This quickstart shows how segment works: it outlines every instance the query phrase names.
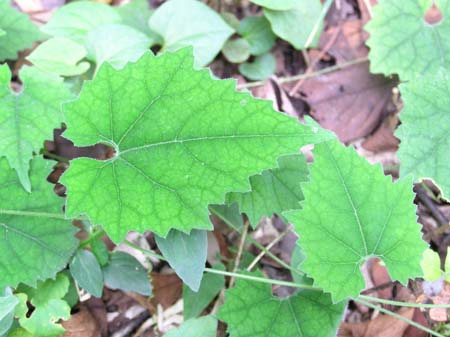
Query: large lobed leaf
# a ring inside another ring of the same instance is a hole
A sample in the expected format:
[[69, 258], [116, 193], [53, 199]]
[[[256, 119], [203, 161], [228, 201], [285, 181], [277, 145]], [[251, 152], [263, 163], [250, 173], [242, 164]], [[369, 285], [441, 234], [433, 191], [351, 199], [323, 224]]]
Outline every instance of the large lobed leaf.
[[6, 286], [16, 287], [20, 282], [32, 286], [36, 286], [36, 281], [54, 277], [57, 271], [64, 268], [78, 243], [74, 236], [76, 230], [69, 221], [64, 220], [62, 209], [63, 199], [55, 195], [50, 184], [46, 180], [51, 168], [51, 163], [40, 158], [36, 158], [31, 163], [31, 171], [32, 193], [26, 192], [20, 184], [14, 171], [9, 168], [5, 159], [0, 159], [0, 238], [0, 289]]
[[[247, 336], [258, 337], [330, 337], [335, 336], [345, 308], [345, 302], [333, 304], [329, 295], [320, 291], [306, 290], [300, 291], [288, 298], [282, 299], [272, 296], [271, 285], [237, 278], [235, 287], [226, 291], [225, 302], [218, 312], [219, 319], [227, 323], [230, 337], [243, 337]], [[260, 276], [260, 272], [255, 275]]]
[[421, 239], [420, 225], [417, 225], [411, 180], [407, 179], [392, 184], [391, 178], [384, 175], [380, 166], [372, 166], [364, 159], [358, 156], [354, 149], [344, 147], [337, 141], [330, 141], [316, 146], [314, 151], [315, 161], [311, 168], [310, 181], [302, 186], [305, 197], [302, 210], [284, 213], [293, 222], [300, 237], [300, 244], [306, 256], [302, 269], [315, 280], [316, 285], [331, 293], [334, 301], [340, 301], [350, 297], [356, 297], [364, 287], [364, 280], [359, 269], [368, 257], [380, 257], [385, 263], [392, 279], [405, 283], [408, 279], [421, 275], [420, 261], [427, 244]]
[[19, 93], [13, 92], [10, 88], [11, 73], [7, 65], [1, 65], [0, 70], [0, 135], [0, 157], [6, 156], [11, 167], [16, 170], [21, 183], [27, 191], [31, 191], [31, 184], [28, 175], [30, 161], [34, 152], [38, 152], [43, 146], [44, 140], [53, 138], [53, 128], [59, 126], [63, 120], [61, 105], [63, 101], [70, 99], [71, 95], [69, 90], [60, 77], [39, 71], [33, 67], [24, 67], [20, 73], [23, 84], [23, 90]]
[[101, 224], [115, 242], [121, 241], [129, 230], [151, 230], [164, 238], [172, 227], [187, 232], [194, 228], [211, 228], [207, 208], [208, 204], [221, 203], [227, 191], [244, 191], [248, 189], [248, 176], [274, 166], [276, 158], [281, 155], [296, 152], [302, 145], [323, 141], [331, 137], [299, 123], [294, 119], [275, 112], [268, 101], [253, 99], [249, 93], [234, 92], [235, 81], [214, 81], [208, 70], [194, 71], [191, 49], [184, 49], [176, 53], [166, 53], [157, 57], [147, 52], [136, 64], [128, 64], [121, 72], [104, 63], [94, 81], [86, 83], [78, 99], [65, 106], [68, 130], [64, 134], [80, 147], [102, 142], [115, 147], [116, 156], [106, 161], [81, 158], [74, 160], [60, 180], [67, 188], [67, 216], [86, 213], [94, 223]]
[[436, 73], [440, 67], [450, 67], [450, 40], [449, 36], [450, 24], [447, 18], [450, 14], [450, 0], [438, 0], [434, 1], [441, 11], [444, 20], [431, 26], [424, 18], [425, 14], [430, 8], [433, 2], [432, 0], [380, 0], [378, 5], [374, 7], [373, 18], [366, 27], [370, 35], [367, 43], [370, 48], [371, 71], [375, 73], [382, 73], [386, 75], [396, 73], [403, 79], [412, 79], [415, 74]]
[[433, 179], [442, 190], [445, 198], [450, 198], [450, 110], [450, 72], [442, 69], [435, 75], [421, 77], [416, 80], [401, 84], [400, 88], [404, 102], [404, 108], [400, 115], [402, 123], [395, 133], [401, 141], [398, 155], [401, 162], [400, 171], [401, 176], [412, 174], [414, 179], [427, 178]]
[[0, 0], [0, 61], [3, 61], [7, 59], [16, 59], [19, 51], [32, 47], [33, 42], [40, 40], [43, 36], [38, 29], [25, 14], [23, 14], [11, 7], [9, 0]]

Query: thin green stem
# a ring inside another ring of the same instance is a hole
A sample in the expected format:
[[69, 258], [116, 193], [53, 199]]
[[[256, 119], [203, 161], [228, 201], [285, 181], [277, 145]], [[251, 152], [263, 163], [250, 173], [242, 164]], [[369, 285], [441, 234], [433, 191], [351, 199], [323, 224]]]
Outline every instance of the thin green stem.
[[243, 279], [249, 280], [257, 282], [271, 284], [275, 285], [286, 286], [295, 288], [312, 290], [317, 291], [322, 291], [322, 289], [315, 287], [311, 285], [294, 283], [294, 282], [285, 281], [272, 279], [268, 278], [254, 276], [245, 274], [229, 272], [210, 268], [205, 268], [205, 272], [216, 274], [233, 277]]
[[314, 26], [310, 34], [307, 39], [305, 44], [304, 49], [306, 49], [310, 46], [317, 34], [324, 18], [326, 15], [331, 5], [334, 0], [327, 0], [323, 6], [320, 14], [316, 21]]
[[148, 256], [159, 259], [165, 261], [166, 259], [161, 255], [149, 250], [143, 248], [139, 246], [128, 240], [125, 240], [122, 242], [130, 247], [135, 249], [139, 251]]
[[370, 296], [362, 295], [361, 295], [357, 298], [360, 299], [366, 300], [368, 301], [380, 303], [389, 305], [405, 307], [422, 308], [450, 308], [450, 304], [431, 304], [413, 303], [396, 301], [377, 298], [375, 298]]
[[80, 242], [80, 243], [79, 247], [82, 248], [87, 246], [91, 244], [92, 242], [105, 235], [106, 233], [104, 229], [100, 229], [95, 231], [86, 239]]
[[11, 215], [24, 216], [37, 217], [41, 217], [58, 219], [62, 219], [67, 220], [64, 214], [60, 214], [43, 212], [24, 211], [12, 210], [0, 209], [0, 214]]
[[[277, 80], [279, 84], [281, 84], [298, 81], [300, 80], [312, 78], [325, 74], [329, 73], [359, 64], [363, 63], [368, 62], [368, 57], [363, 57], [354, 60], [334, 65], [335, 66], [328, 67], [315, 72], [306, 73], [288, 77], [280, 78]], [[256, 82], [251, 82], [243, 84], [237, 86], [238, 89], [243, 89], [260, 86], [264, 85], [267, 81], [254, 81]]]
[[359, 298], [354, 299], [354, 300], [366, 306], [396, 318], [419, 329], [437, 337], [446, 337], [441, 334], [430, 329], [424, 326], [398, 314], [389, 310], [385, 309], [380, 306], [378, 306], [366, 301]]

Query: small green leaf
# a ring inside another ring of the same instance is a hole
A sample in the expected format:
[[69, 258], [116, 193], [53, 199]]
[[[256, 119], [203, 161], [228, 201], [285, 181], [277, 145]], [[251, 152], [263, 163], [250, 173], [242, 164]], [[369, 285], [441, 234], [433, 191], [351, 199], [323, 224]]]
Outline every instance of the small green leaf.
[[[197, 292], [192, 291], [186, 284], [183, 284], [183, 300], [184, 308], [183, 313], [185, 321], [186, 320], [197, 317], [209, 304], [217, 295], [220, 291], [225, 285], [225, 280], [223, 275], [219, 275], [210, 273], [208, 273], [203, 276], [200, 287]], [[214, 267], [216, 269], [225, 270], [225, 267], [220, 264]]]
[[241, 213], [239, 209], [239, 205], [236, 203], [229, 205], [210, 205], [209, 208], [212, 214], [216, 216], [223, 221], [229, 226], [238, 231], [242, 229], [243, 225], [243, 221]]
[[275, 42], [276, 37], [271, 28], [269, 21], [263, 16], [246, 16], [241, 22], [237, 31], [250, 45], [250, 53], [253, 55], [261, 55], [266, 53], [270, 51], [273, 46]]
[[[297, 49], [303, 49], [321, 14], [322, 8], [320, 0], [313, 0], [309, 1], [299, 1], [296, 6], [288, 10], [281, 11], [264, 8], [264, 16], [270, 21], [273, 32], [278, 36], [292, 44]], [[309, 47], [313, 47], [317, 46], [322, 25], [321, 23], [320, 27], [314, 38], [308, 46]]]
[[79, 249], [74, 256], [70, 264], [70, 272], [74, 279], [78, 284], [82, 288], [94, 296], [99, 298], [102, 296], [103, 286], [103, 276], [101, 268], [99, 263], [94, 255], [90, 252], [84, 249]]
[[93, 81], [86, 83], [78, 99], [65, 105], [67, 129], [63, 135], [79, 146], [86, 146], [102, 142], [114, 146], [117, 155], [106, 161], [83, 158], [74, 159], [60, 180], [67, 188], [66, 214], [74, 217], [84, 213], [95, 223], [103, 226], [113, 241], [120, 242], [129, 230], [151, 230], [164, 238], [171, 228], [187, 232], [193, 229], [211, 229], [207, 205], [223, 203], [226, 191], [248, 191], [248, 176], [274, 166], [276, 158], [283, 154], [294, 153], [304, 145], [330, 139], [329, 135], [315, 132], [308, 126], [300, 124], [294, 119], [274, 111], [271, 102], [255, 99], [247, 92], [234, 92], [235, 81], [221, 81], [212, 79], [209, 70], [193, 70], [192, 50], [185, 49], [175, 53], [165, 53], [157, 57], [147, 52], [137, 63], [130, 63], [120, 72], [105, 63]]
[[226, 42], [222, 49], [222, 52], [228, 61], [234, 63], [241, 63], [247, 60], [250, 56], [250, 45], [246, 40], [242, 38], [236, 39], [231, 39]]
[[439, 255], [434, 251], [430, 249], [424, 250], [423, 257], [421, 263], [423, 274], [423, 278], [428, 281], [434, 281], [438, 280], [442, 277], [443, 273], [440, 267], [440, 263], [441, 264]]
[[22, 184], [27, 191], [31, 191], [31, 186], [28, 174], [30, 161], [34, 152], [39, 152], [46, 139], [53, 139], [53, 129], [60, 126], [63, 119], [61, 104], [72, 97], [68, 88], [60, 77], [40, 71], [33, 67], [23, 67], [20, 72], [20, 76], [23, 83], [23, 90], [19, 93], [13, 92], [10, 87], [11, 72], [6, 64], [0, 66], [0, 132], [1, 136], [0, 143], [0, 156], [6, 156], [10, 166], [16, 170]]
[[251, 191], [243, 193], [228, 193], [226, 197], [226, 203], [231, 204], [237, 202], [240, 206], [240, 210], [247, 214], [251, 224], [255, 227], [263, 216], [271, 216], [275, 213], [280, 215], [284, 211], [296, 209], [300, 209], [300, 202], [304, 199], [300, 184], [308, 180], [308, 170], [305, 157], [302, 155], [289, 155], [278, 158], [278, 167], [274, 169], [263, 171], [262, 174], [250, 177]]
[[366, 259], [372, 257], [380, 257], [385, 263], [392, 279], [405, 283], [408, 279], [421, 275], [420, 261], [427, 244], [421, 239], [420, 225], [417, 225], [411, 180], [401, 180], [394, 184], [389, 177], [384, 176], [381, 166], [370, 165], [364, 158], [359, 157], [353, 148], [346, 148], [337, 141], [331, 141], [315, 146], [314, 154], [315, 161], [311, 169], [310, 182], [302, 186], [306, 201], [302, 204], [303, 210], [283, 213], [293, 223], [300, 236], [300, 243], [306, 255], [306, 260], [302, 266], [303, 270], [315, 280], [314, 284], [331, 293], [334, 301], [338, 301], [357, 296], [364, 287], [364, 280], [359, 269]]
[[27, 58], [29, 60], [39, 69], [59, 75], [66, 76], [74, 76], [82, 74], [88, 70], [90, 66], [88, 62], [80, 62], [87, 54], [86, 49], [81, 45], [66, 38], [60, 37], [52, 38], [39, 45]]
[[7, 336], [8, 337], [36, 337], [24, 329], [22, 328], [16, 328], [10, 332]]
[[178, 328], [173, 330], [168, 331], [164, 336], [165, 337], [216, 337], [217, 331], [217, 319], [211, 316], [204, 316], [199, 318], [186, 321]]
[[401, 124], [395, 134], [401, 141], [398, 154], [401, 163], [400, 168], [400, 176], [412, 174], [415, 180], [423, 178], [431, 178], [442, 190], [444, 198], [450, 198], [450, 181], [449, 177], [450, 167], [450, 113], [449, 109], [450, 103], [450, 72], [442, 69], [437, 74], [418, 78], [400, 85], [404, 107], [400, 115]]
[[[227, 290], [225, 296], [225, 303], [218, 312], [218, 318], [228, 324], [229, 337], [248, 336], [285, 337], [334, 337], [342, 317], [346, 302], [332, 304], [330, 296], [319, 291], [303, 290], [288, 298], [282, 299], [272, 296], [271, 285], [237, 278], [235, 287]], [[255, 276], [262, 276], [258, 271]]]
[[70, 306], [62, 299], [67, 292], [69, 287], [69, 280], [65, 274], [59, 273], [55, 280], [48, 280], [44, 282], [39, 282], [36, 289], [32, 288], [25, 290], [34, 309], [30, 316], [24, 315], [19, 318], [20, 325], [35, 337], [47, 337], [60, 336], [64, 333], [64, 329], [61, 325], [56, 323], [61, 319], [66, 320], [70, 318]]
[[150, 43], [151, 45], [159, 43], [158, 44], [162, 42], [162, 38], [156, 33], [150, 29], [148, 22], [150, 18], [154, 11], [155, 10], [151, 9], [147, 0], [132, 0], [132, 1], [121, 6], [115, 7], [122, 18], [123, 23], [147, 35], [151, 42]]
[[291, 9], [296, 6], [299, 2], [299, 0], [249, 0], [252, 2], [260, 6], [271, 9], [276, 10], [287, 10]]
[[136, 62], [149, 48], [151, 41], [146, 35], [135, 29], [122, 24], [105, 24], [94, 29], [87, 34], [86, 45], [88, 52], [88, 58], [96, 63], [98, 68], [102, 63], [107, 62], [117, 69], [121, 69], [129, 62]]
[[36, 158], [31, 163], [31, 181], [33, 185], [33, 193], [27, 193], [20, 184], [14, 171], [9, 168], [5, 159], [0, 159], [0, 238], [0, 288], [7, 286], [16, 287], [20, 282], [32, 286], [36, 286], [36, 281], [54, 277], [57, 272], [65, 267], [72, 254], [75, 250], [78, 243], [74, 236], [76, 229], [70, 222], [65, 220], [62, 211], [64, 200], [55, 195], [50, 184], [46, 180], [52, 167], [52, 163], [41, 158]]
[[168, 51], [174, 51], [187, 46], [192, 46], [194, 50], [195, 62], [196, 66], [200, 67], [209, 64], [220, 51], [227, 40], [233, 33], [233, 29], [214, 11], [206, 5], [196, 0], [173, 0], [166, 2], [157, 9], [150, 19], [149, 23], [151, 29], [161, 35], [164, 39], [163, 50]]
[[7, 288], [6, 292], [0, 296], [0, 336], [3, 336], [11, 327], [13, 323], [14, 319], [15, 308], [19, 303], [19, 299], [12, 294], [11, 290]]
[[298, 242], [296, 242], [292, 253], [291, 260], [291, 265], [296, 271], [291, 270], [291, 274], [293, 279], [295, 283], [302, 284], [313, 285], [313, 279], [309, 278], [304, 272], [301, 267], [301, 266], [304, 262], [306, 258], [306, 257], [301, 247]]
[[276, 69], [276, 62], [275, 57], [271, 54], [265, 54], [255, 57], [254, 61], [250, 63], [244, 63], [239, 66], [239, 72], [247, 78], [251, 80], [264, 80], [268, 78], [273, 75]]
[[66, 37], [74, 41], [84, 45], [88, 33], [97, 27], [106, 24], [121, 23], [122, 19], [113, 7], [98, 2], [84, 1], [76, 1], [63, 6], [53, 14], [53, 15], [46, 25], [42, 27], [42, 31], [50, 35], [58, 37]]
[[3, 61], [7, 59], [16, 59], [19, 51], [32, 47], [33, 43], [43, 38], [43, 34], [41, 34], [39, 30], [30, 20], [27, 15], [24, 14], [11, 7], [9, 0], [0, 0], [0, 33], [0, 43], [0, 61]]
[[447, 253], [446, 258], [444, 263], [445, 273], [445, 280], [450, 283], [450, 247], [447, 248]]
[[105, 285], [111, 289], [117, 289], [135, 292], [146, 296], [150, 296], [152, 292], [149, 279], [147, 275], [147, 272], [139, 262], [132, 256], [128, 254], [120, 252], [113, 252], [111, 256], [110, 262], [103, 270]]
[[202, 279], [206, 261], [208, 244], [207, 237], [207, 232], [204, 230], [194, 230], [189, 234], [188, 234], [175, 230], [171, 230], [165, 239], [156, 235], [155, 237], [158, 247], [170, 265], [187, 286], [188, 286], [194, 291], [198, 291]]
[[[417, 74], [435, 74], [441, 67], [448, 68], [450, 64], [450, 41], [447, 37], [450, 28], [448, 0], [405, 0], [400, 2], [395, 0], [382, 0], [374, 7], [372, 20], [365, 26], [370, 35], [367, 43], [370, 48], [370, 68], [373, 73], [382, 73], [386, 75], [397, 73], [403, 80], [411, 79]], [[425, 14], [430, 8], [433, 2], [438, 6], [442, 13], [444, 19], [437, 24], [432, 25], [426, 22], [424, 18]]]
[[108, 264], [109, 260], [109, 253], [108, 249], [106, 245], [101, 239], [99, 239], [92, 241], [90, 245], [92, 252], [102, 267], [106, 266]]

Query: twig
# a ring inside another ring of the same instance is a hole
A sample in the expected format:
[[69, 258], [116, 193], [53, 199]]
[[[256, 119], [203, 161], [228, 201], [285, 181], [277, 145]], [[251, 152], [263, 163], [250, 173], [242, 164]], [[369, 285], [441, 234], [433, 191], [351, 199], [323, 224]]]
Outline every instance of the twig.
[[446, 337], [424, 326], [398, 314], [389, 310], [385, 309], [380, 306], [375, 305], [363, 300], [358, 298], [359, 299], [355, 299], [355, 301], [359, 302], [359, 303], [371, 308], [396, 318], [419, 329], [424, 331], [434, 336], [439, 337]]
[[368, 12], [369, 16], [372, 17], [373, 15], [372, 6], [370, 2], [370, 0], [363, 0]]
[[279, 235], [266, 246], [266, 250], [261, 251], [258, 255], [247, 268], [247, 271], [251, 271], [254, 267], [261, 259], [266, 253], [266, 251], [268, 251], [283, 238], [292, 230], [292, 227], [288, 227], [286, 230]]
[[[334, 44], [336, 41], [341, 31], [341, 25], [339, 25], [336, 29], [329, 41], [327, 43], [316, 58], [310, 63], [305, 73], [306, 74], [312, 73], [314, 68], [317, 64]], [[290, 90], [289, 95], [292, 96], [297, 93], [301, 86], [302, 86], [306, 79], [300, 79], [294, 87]]]
[[[307, 74], [306, 73], [287, 77], [282, 78], [278, 78], [277, 82], [280, 84], [288, 83], [298, 81], [298, 80], [312, 78], [318, 76], [347, 68], [355, 65], [363, 63], [368, 62], [368, 57], [364, 57], [353, 60], [322, 69], [318, 71]], [[237, 89], [243, 89], [255, 87], [262, 86], [268, 81], [265, 80], [263, 81], [258, 81], [247, 83], [242, 84], [237, 86]]]
[[416, 194], [420, 200], [426, 207], [431, 213], [438, 223], [439, 226], [443, 226], [448, 224], [449, 222], [444, 215], [437, 207], [423, 186], [419, 185], [418, 184]]
[[[240, 261], [243, 251], [245, 244], [249, 226], [249, 221], [244, 222], [244, 226], [241, 237], [237, 254], [235, 260], [234, 259], [233, 273], [236, 273], [239, 267]], [[229, 288], [233, 287], [235, 281], [234, 277], [231, 277], [229, 284]]]

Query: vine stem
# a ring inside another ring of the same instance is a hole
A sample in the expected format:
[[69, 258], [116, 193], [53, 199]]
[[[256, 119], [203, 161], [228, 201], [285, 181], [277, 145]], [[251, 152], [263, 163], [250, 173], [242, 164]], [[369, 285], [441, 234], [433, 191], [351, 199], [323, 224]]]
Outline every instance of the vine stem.
[[320, 14], [316, 21], [314, 26], [306, 41], [304, 48], [305, 49], [309, 47], [313, 41], [318, 31], [321, 24], [329, 9], [331, 5], [334, 0], [327, 0], [325, 4], [323, 6]]
[[414, 321], [409, 319], [389, 310], [385, 309], [380, 306], [375, 305], [362, 299], [358, 298], [354, 300], [360, 303], [361, 304], [396, 318], [408, 324], [428, 333], [434, 336], [439, 337], [445, 337], [445, 336], [426, 327]]
[[368, 301], [380, 303], [389, 305], [406, 307], [419, 308], [445, 308], [450, 309], [450, 304], [425, 304], [419, 303], [401, 302], [390, 300], [382, 299], [364, 295], [360, 295], [357, 299], [362, 299]]
[[[359, 64], [363, 63], [368, 62], [368, 57], [357, 58], [357, 59], [342, 63], [329, 67], [314, 72], [301, 74], [293, 76], [281, 78], [278, 78], [277, 81], [280, 84], [288, 83], [311, 78], [336, 71], [336, 70], [340, 70]], [[258, 81], [246, 83], [237, 86], [237, 89], [245, 89], [255, 87], [262, 86], [268, 81], [264, 80], [265, 81]]]
[[68, 220], [65, 216], [64, 214], [51, 213], [43, 212], [23, 211], [12, 210], [0, 209], [0, 214], [11, 215], [25, 216], [40, 217], [50, 218]]
[[312, 290], [317, 291], [321, 291], [323, 289], [312, 286], [313, 285], [302, 284], [286, 281], [272, 279], [263, 277], [259, 277], [240, 273], [229, 272], [210, 268], [205, 268], [205, 272], [227, 276], [254, 281], [256, 282], [270, 284], [275, 285], [286, 286], [295, 288]]
[[106, 233], [104, 229], [100, 229], [95, 231], [86, 239], [80, 242], [79, 248], [82, 248], [87, 246], [91, 244], [92, 242], [105, 235]]

